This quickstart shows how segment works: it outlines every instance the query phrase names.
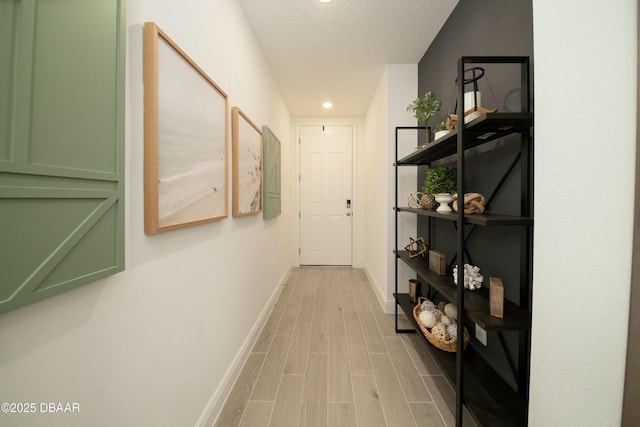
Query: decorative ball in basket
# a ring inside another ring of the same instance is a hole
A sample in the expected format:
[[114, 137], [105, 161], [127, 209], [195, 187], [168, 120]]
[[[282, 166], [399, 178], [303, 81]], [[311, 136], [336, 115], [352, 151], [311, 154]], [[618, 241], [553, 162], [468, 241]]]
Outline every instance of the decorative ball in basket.
[[[457, 348], [457, 309], [452, 303], [441, 305], [438, 308], [429, 300], [421, 296], [413, 310], [414, 318], [426, 339], [435, 347], [448, 352], [456, 352]], [[464, 348], [466, 349], [470, 339], [469, 331], [464, 327]]]

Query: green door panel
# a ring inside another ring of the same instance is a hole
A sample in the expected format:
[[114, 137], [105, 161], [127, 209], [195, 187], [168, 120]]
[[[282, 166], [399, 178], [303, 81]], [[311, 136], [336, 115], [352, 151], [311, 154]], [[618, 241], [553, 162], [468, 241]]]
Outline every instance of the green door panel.
[[123, 0], [0, 0], [0, 313], [13, 309], [124, 270], [124, 22]]
[[69, 241], [66, 241], [61, 248], [60, 261], [51, 272], [36, 289], [37, 293], [64, 284], [69, 285], [75, 282], [77, 286], [83, 284], [85, 278], [94, 275], [101, 277], [110, 270], [114, 270], [117, 263], [117, 240], [113, 232], [117, 219], [118, 205], [114, 204], [114, 200], [103, 200], [86, 220], [86, 224], [82, 222]]
[[262, 130], [263, 140], [264, 182], [263, 218], [267, 219], [280, 215], [281, 211], [281, 149], [279, 140], [267, 126], [263, 126]]
[[42, 0], [37, 2], [36, 15], [37, 28], [33, 49], [34, 53], [29, 158], [31, 163], [106, 172], [116, 172], [117, 148], [113, 142], [116, 138], [117, 92], [118, 77], [116, 73], [118, 16], [116, 2], [112, 0]]
[[16, 61], [16, 56], [13, 51], [16, 46], [17, 28], [20, 25], [18, 21], [20, 16], [19, 11], [18, 2], [14, 1], [0, 0], [0, 161], [10, 159], [10, 143], [13, 139], [12, 114], [12, 107], [15, 103], [15, 95], [14, 84]]

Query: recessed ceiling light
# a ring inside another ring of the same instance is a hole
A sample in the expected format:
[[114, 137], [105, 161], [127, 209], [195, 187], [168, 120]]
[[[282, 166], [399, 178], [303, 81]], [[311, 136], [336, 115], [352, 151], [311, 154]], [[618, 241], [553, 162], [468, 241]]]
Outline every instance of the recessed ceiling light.
[[320, 0], [321, 3], [326, 3], [324, 4], [329, 3], [330, 3], [334, 0]]
[[332, 103], [327, 101], [322, 104], [323, 108], [328, 109], [332, 108], [333, 104]]

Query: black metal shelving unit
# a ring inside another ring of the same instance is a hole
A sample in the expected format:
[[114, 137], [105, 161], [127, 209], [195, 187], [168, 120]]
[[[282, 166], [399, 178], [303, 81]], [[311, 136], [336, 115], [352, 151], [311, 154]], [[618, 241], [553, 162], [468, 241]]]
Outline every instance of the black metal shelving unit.
[[[462, 336], [465, 322], [471, 322], [486, 330], [497, 333], [518, 389], [513, 389], [471, 345], [465, 350], [460, 339], [455, 353], [448, 353], [435, 348], [424, 338], [424, 343], [456, 390], [456, 427], [463, 427], [463, 407], [467, 408], [477, 422], [482, 426], [527, 426], [527, 419], [530, 355], [532, 261], [533, 197], [533, 166], [532, 133], [533, 117], [530, 105], [529, 57], [461, 57], [458, 61], [457, 92], [460, 111], [464, 111], [464, 74], [469, 64], [520, 64], [521, 76], [520, 92], [521, 113], [485, 113], [465, 124], [461, 119], [456, 131], [418, 149], [409, 155], [398, 160], [398, 137], [400, 131], [426, 129], [422, 127], [396, 127], [396, 145], [395, 180], [396, 184], [395, 209], [396, 240], [395, 245], [395, 268], [396, 332], [421, 332], [413, 317], [413, 307], [408, 294], [398, 294], [398, 263], [403, 263], [410, 267], [433, 294], [456, 304], [458, 308], [458, 336]], [[432, 211], [398, 205], [398, 167], [429, 165], [433, 162], [451, 156], [455, 156], [458, 176], [458, 194], [465, 194], [465, 151], [511, 134], [520, 134], [520, 152], [490, 198], [496, 193], [517, 162], [520, 166], [520, 216], [495, 214], [465, 215], [462, 208], [456, 213], [442, 214]], [[503, 319], [489, 316], [489, 293], [486, 287], [472, 292], [455, 285], [451, 274], [439, 275], [431, 271], [427, 260], [420, 257], [412, 258], [398, 247], [398, 215], [411, 214], [427, 217], [429, 221], [450, 221], [456, 227], [456, 263], [458, 267], [458, 283], [463, 283], [463, 267], [467, 250], [467, 240], [475, 227], [520, 227], [520, 300], [516, 302], [505, 299]], [[514, 332], [518, 334], [518, 364], [512, 360], [504, 340], [503, 332]], [[398, 309], [403, 310], [413, 329], [400, 329], [398, 325]]]

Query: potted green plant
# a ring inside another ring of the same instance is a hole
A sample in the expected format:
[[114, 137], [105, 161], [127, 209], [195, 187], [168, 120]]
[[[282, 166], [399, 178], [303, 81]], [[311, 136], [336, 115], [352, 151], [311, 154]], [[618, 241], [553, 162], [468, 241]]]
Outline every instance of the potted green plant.
[[441, 122], [435, 127], [434, 132], [434, 140], [436, 140], [445, 135], [448, 134], [449, 131], [446, 126], [445, 122]]
[[[412, 103], [407, 106], [407, 111], [413, 113], [415, 118], [424, 124], [428, 128], [430, 118], [440, 110], [441, 103], [433, 92], [430, 91], [425, 93], [423, 97], [415, 99]], [[427, 142], [430, 142], [429, 134], [429, 130], [427, 130]]]
[[453, 196], [457, 191], [457, 169], [452, 167], [436, 167], [428, 170], [427, 169], [425, 183], [423, 189], [424, 193], [429, 194], [434, 196], [436, 201], [440, 204], [436, 211], [441, 213], [446, 212], [451, 212], [452, 210], [449, 205], [453, 200]]

